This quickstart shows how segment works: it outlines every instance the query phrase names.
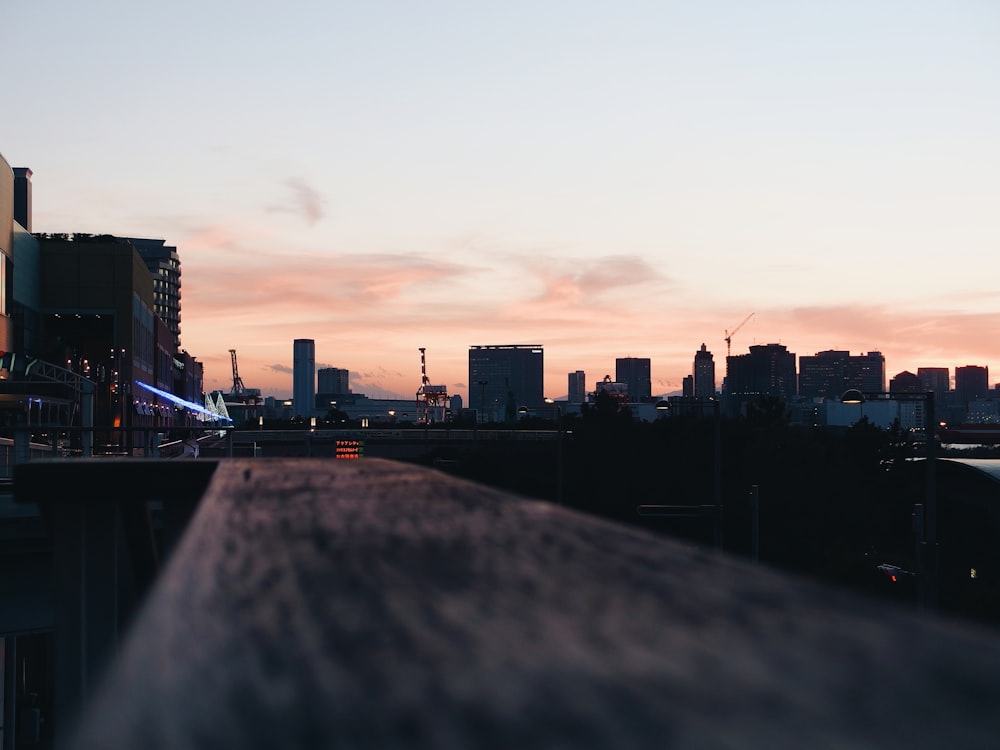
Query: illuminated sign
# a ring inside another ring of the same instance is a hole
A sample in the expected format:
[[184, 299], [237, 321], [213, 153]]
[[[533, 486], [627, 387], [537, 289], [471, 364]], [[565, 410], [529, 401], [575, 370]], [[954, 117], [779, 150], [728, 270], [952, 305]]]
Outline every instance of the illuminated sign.
[[358, 459], [364, 455], [364, 441], [354, 440], [335, 440], [335, 458], [347, 460]]

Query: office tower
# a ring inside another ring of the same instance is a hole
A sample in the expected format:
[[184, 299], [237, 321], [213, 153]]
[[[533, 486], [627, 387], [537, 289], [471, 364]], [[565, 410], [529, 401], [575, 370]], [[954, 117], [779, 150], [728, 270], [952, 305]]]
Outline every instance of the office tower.
[[327, 368], [320, 368], [317, 372], [317, 392], [325, 394], [346, 394], [350, 393], [349, 380], [349, 371], [345, 369], [331, 367]]
[[903, 371], [890, 379], [889, 388], [889, 393], [909, 393], [913, 394], [926, 392], [919, 377], [914, 373], [907, 371]]
[[694, 375], [685, 375], [682, 380], [682, 396], [685, 398], [695, 398], [695, 394]]
[[797, 382], [796, 373], [796, 355], [788, 351], [784, 345], [775, 344], [749, 346], [749, 354], [728, 357], [728, 371], [725, 388], [727, 407], [731, 413], [740, 409], [743, 404], [757, 401], [764, 396], [775, 397], [786, 403], [796, 395]]
[[872, 351], [853, 359], [861, 369], [860, 376], [861, 381], [860, 390], [865, 393], [878, 393], [886, 391], [885, 359], [881, 352]]
[[884, 358], [880, 352], [872, 352], [852, 357], [847, 350], [828, 350], [817, 353], [813, 356], [803, 356], [799, 358], [798, 395], [803, 398], [811, 399], [815, 398], [838, 399], [846, 390], [856, 389], [866, 393], [880, 393], [884, 391]]
[[642, 358], [629, 357], [616, 359], [616, 381], [626, 384], [629, 401], [633, 403], [646, 402], [651, 401], [651, 367], [649, 358]]
[[311, 417], [315, 409], [316, 383], [315, 352], [315, 342], [311, 339], [295, 339], [293, 343], [293, 408], [296, 415], [306, 418]]
[[917, 369], [917, 375], [920, 380], [923, 390], [933, 392], [935, 396], [935, 404], [943, 407], [947, 395], [950, 389], [950, 376], [948, 367], [922, 367]]
[[966, 407], [972, 401], [989, 397], [988, 374], [988, 368], [983, 366], [968, 365], [955, 367], [955, 389], [957, 400]]
[[568, 403], [577, 405], [585, 403], [586, 399], [586, 389], [585, 372], [581, 370], [576, 371], [568, 374]]
[[714, 398], [716, 393], [715, 382], [715, 365], [713, 356], [703, 343], [699, 351], [695, 354], [692, 373], [693, 377], [693, 397], [700, 399], [707, 399]]
[[469, 384], [470, 408], [475, 409], [480, 421], [514, 421], [519, 407], [537, 408], [544, 404], [543, 373], [543, 349], [541, 345], [484, 345], [469, 347]]
[[39, 238], [40, 266], [45, 271], [40, 277], [40, 299], [45, 300], [45, 313], [42, 317], [43, 345], [39, 353], [42, 359], [82, 375], [95, 382], [95, 425], [122, 425], [128, 428], [150, 426], [159, 419], [159, 407], [155, 413], [146, 408], [148, 403], [160, 404], [139, 383], [170, 391], [174, 386], [174, 335], [155, 313], [154, 288], [151, 276], [130, 240], [111, 236], [63, 235]]
[[181, 266], [176, 247], [166, 245], [164, 240], [158, 239], [126, 238], [135, 248], [153, 277], [154, 311], [167, 326], [175, 337], [175, 348], [180, 348], [181, 318]]

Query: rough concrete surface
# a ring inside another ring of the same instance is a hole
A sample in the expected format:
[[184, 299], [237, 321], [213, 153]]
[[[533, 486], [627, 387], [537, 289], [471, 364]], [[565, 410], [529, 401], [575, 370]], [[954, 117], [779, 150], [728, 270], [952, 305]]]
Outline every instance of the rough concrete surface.
[[994, 748], [1000, 745], [1000, 642], [991, 633], [919, 613], [898, 610], [637, 529], [605, 522], [549, 504], [529, 501], [414, 466], [377, 460], [222, 460], [184, 537], [167, 564], [72, 744], [75, 748], [665, 748]]

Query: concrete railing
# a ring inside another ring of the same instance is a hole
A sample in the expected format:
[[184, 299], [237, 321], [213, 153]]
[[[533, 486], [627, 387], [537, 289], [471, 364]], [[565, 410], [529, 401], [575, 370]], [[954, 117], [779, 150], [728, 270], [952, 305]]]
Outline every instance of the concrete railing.
[[[95, 592], [110, 573], [111, 537], [91, 534], [100, 522], [116, 527], [114, 511], [159, 500], [174, 513], [178, 541], [164, 563], [146, 555], [151, 586], [130, 626], [105, 639], [108, 671], [80, 675], [90, 639], [111, 627], [67, 590], [57, 654], [62, 683], [75, 688], [84, 711], [63, 746], [73, 748], [603, 748], [995, 748], [1000, 734], [1000, 641], [994, 633], [926, 614], [896, 609], [635, 528], [602, 521], [555, 505], [521, 499], [419, 467], [377, 460], [228, 459], [212, 461], [34, 462], [14, 477], [18, 494], [33, 495], [53, 518], [64, 584]], [[101, 502], [66, 495], [65, 488], [100, 478], [75, 473], [126, 470]], [[157, 535], [133, 509], [130, 536]], [[103, 565], [79, 565], [91, 555]]]

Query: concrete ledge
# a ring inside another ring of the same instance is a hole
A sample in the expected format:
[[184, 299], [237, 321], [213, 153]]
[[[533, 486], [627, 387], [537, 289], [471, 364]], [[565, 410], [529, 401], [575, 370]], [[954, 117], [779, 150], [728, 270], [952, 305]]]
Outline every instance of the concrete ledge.
[[624, 526], [613, 525], [554, 506], [517, 498], [421, 468], [372, 459], [344, 462], [303, 459], [221, 460], [189, 526], [162, 573], [70, 745], [75, 748], [518, 748], [994, 748], [1000, 735], [1000, 640], [993, 633], [890, 608]]

